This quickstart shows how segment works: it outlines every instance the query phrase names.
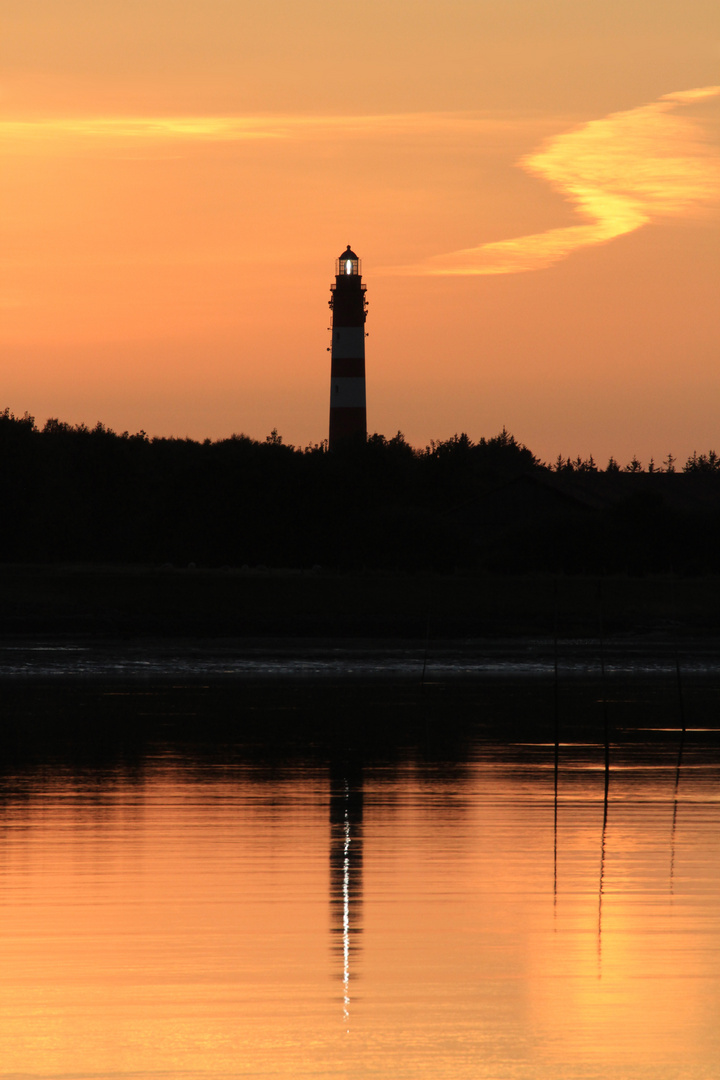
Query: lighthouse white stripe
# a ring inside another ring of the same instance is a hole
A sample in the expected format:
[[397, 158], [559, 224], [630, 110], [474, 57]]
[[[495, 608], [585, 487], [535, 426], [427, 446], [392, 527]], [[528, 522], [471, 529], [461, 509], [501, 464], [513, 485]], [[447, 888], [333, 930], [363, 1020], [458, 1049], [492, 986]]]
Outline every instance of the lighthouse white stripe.
[[331, 399], [330, 404], [331, 408], [342, 407], [366, 407], [366, 400], [365, 379], [361, 377], [336, 377], [331, 379]]
[[363, 327], [339, 327], [332, 330], [332, 358], [343, 359], [364, 358], [365, 334]]

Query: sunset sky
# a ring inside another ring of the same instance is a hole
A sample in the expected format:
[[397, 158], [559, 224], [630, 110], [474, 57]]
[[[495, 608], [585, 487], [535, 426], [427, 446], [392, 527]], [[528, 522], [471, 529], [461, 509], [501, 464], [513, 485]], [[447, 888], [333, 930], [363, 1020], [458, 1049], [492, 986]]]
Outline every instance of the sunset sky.
[[361, 5], [339, 0], [4, 0], [0, 117], [4, 148], [0, 199], [3, 400], [15, 412], [162, 435], [220, 438], [241, 431], [261, 439], [273, 428], [300, 446], [327, 437], [329, 391], [329, 292], [336, 257], [349, 242], [362, 259], [369, 300], [367, 364], [369, 430], [393, 435], [399, 428], [415, 446], [465, 430], [474, 440], [506, 427], [540, 456], [663, 457], [720, 448], [720, 8], [715, 0], [369, 0]]

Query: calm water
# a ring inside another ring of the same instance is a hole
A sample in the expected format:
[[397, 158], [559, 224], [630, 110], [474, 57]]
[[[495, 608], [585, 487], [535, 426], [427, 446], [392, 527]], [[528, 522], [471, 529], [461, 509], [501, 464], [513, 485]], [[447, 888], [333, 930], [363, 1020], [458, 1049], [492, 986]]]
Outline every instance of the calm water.
[[[716, 709], [713, 695], [688, 701], [688, 732], [683, 739], [661, 707], [672, 679], [657, 697], [607, 699], [612, 735], [606, 772], [596, 693], [587, 690], [588, 734], [555, 747], [547, 734], [550, 699], [498, 690], [493, 698], [435, 702], [430, 716], [408, 698], [388, 703], [402, 734], [363, 735], [380, 704], [355, 700], [351, 723], [347, 695], [323, 702], [322, 722], [310, 719], [314, 698], [279, 697], [265, 715], [262, 697], [223, 699], [211, 714], [198, 691], [124, 685], [13, 699], [15, 738], [6, 742], [0, 794], [1, 1078], [59, 1078], [264, 1077], [555, 1080], [611, 1077], [686, 1080], [717, 1078], [720, 1038], [720, 740], [698, 720]], [[510, 739], [498, 717], [523, 714]], [[582, 706], [578, 697], [563, 699], [564, 717]], [[643, 731], [627, 725], [635, 713], [644, 717]]]

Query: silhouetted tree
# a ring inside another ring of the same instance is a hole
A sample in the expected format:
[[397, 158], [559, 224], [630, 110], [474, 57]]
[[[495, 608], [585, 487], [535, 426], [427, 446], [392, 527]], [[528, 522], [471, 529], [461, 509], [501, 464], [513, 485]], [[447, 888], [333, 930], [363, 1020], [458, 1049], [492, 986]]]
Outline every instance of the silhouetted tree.
[[683, 468], [683, 472], [716, 472], [720, 471], [720, 457], [714, 450], [710, 450], [707, 454], [698, 454], [696, 450], [687, 460]]
[[[649, 486], [637, 457], [627, 469], [637, 474], [597, 489], [594, 457], [559, 458], [549, 470], [506, 430], [475, 442], [464, 432], [414, 450], [399, 430], [391, 439], [377, 433], [343, 453], [328, 453], [326, 441], [299, 448], [284, 443], [276, 428], [261, 442], [241, 433], [218, 441], [148, 437], [145, 432], [117, 434], [103, 424], [74, 426], [52, 417], [39, 430], [32, 416], [17, 417], [6, 408], [0, 415], [0, 557], [6, 561], [71, 561], [311, 567], [317, 564], [331, 569], [452, 570], [457, 568], [546, 569], [579, 572], [636, 567], [714, 567], [720, 539], [720, 515], [716, 510], [720, 454], [693, 454], [685, 466], [689, 493], [699, 492], [698, 510], [669, 510], [660, 476]], [[542, 482], [543, 471], [573, 474], [566, 492]], [[605, 473], [622, 471], [611, 457]], [[595, 494], [583, 500], [583, 484]], [[686, 536], [695, 536], [691, 557]]]

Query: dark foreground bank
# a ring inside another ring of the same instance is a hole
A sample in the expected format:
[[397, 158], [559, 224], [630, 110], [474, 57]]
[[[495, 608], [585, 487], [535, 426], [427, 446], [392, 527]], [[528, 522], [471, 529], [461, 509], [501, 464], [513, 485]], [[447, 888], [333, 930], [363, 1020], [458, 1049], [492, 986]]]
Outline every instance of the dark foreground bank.
[[532, 637], [613, 639], [636, 638], [673, 644], [684, 639], [720, 637], [720, 577], [628, 576], [355, 573], [341, 574], [324, 571], [215, 570], [129, 566], [0, 564], [0, 634], [6, 639], [43, 636], [89, 636], [95, 638], [241, 638], [406, 640], [426, 645], [449, 640]]
[[328, 453], [319, 445], [299, 449], [285, 445], [275, 431], [264, 443], [240, 435], [215, 442], [119, 435], [99, 425], [91, 430], [50, 419], [40, 431], [31, 417], [18, 418], [0, 411], [0, 561], [7, 562], [124, 564], [216, 567], [324, 568], [336, 572], [658, 574], [670, 572], [694, 575], [715, 572], [720, 541], [720, 457], [716, 454], [694, 455], [679, 473], [668, 458], [666, 472], [634, 460], [624, 471], [611, 461], [603, 472], [591, 461], [560, 460], [548, 469], [507, 431], [475, 443], [464, 434], [414, 450], [400, 434], [389, 440], [380, 434], [343, 453]]

